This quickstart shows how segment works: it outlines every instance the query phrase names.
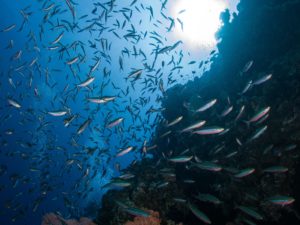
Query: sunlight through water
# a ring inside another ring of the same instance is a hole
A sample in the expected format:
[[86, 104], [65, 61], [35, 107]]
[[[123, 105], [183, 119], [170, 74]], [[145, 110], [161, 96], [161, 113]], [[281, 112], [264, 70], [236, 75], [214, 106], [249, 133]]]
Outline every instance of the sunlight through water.
[[224, 1], [220, 0], [177, 0], [174, 5], [173, 12], [174, 18], [176, 18], [176, 26], [175, 30], [176, 36], [181, 39], [186, 43], [191, 46], [195, 46], [205, 48], [211, 48], [216, 45], [216, 41], [215, 34], [220, 27], [221, 26], [220, 13], [225, 10], [228, 6]]

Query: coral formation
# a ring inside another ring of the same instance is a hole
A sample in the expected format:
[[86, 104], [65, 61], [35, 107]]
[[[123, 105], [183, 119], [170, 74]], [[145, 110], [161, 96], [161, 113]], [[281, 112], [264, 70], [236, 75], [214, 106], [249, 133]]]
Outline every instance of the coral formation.
[[60, 216], [56, 214], [52, 213], [49, 213], [43, 216], [43, 220], [41, 225], [96, 225], [93, 221], [88, 218], [84, 217], [80, 218], [80, 220], [78, 221], [74, 219], [70, 219], [66, 220]]

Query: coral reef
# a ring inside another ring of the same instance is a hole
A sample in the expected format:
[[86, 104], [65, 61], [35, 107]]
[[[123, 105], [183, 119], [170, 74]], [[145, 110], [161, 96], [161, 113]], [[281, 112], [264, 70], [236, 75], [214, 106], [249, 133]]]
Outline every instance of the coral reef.
[[80, 218], [80, 220], [78, 221], [74, 219], [70, 219], [66, 220], [60, 216], [54, 213], [49, 213], [43, 216], [42, 224], [40, 225], [96, 225], [93, 221], [88, 218], [84, 217]]

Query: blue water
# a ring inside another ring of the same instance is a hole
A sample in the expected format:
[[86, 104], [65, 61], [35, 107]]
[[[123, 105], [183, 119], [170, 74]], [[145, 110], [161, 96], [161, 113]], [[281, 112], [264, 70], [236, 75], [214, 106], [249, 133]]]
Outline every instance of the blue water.
[[[190, 49], [183, 43], [170, 53], [159, 55], [155, 61], [155, 49], [173, 45], [179, 40], [173, 32], [166, 32], [170, 24], [160, 13], [162, 1], [138, 1], [135, 5], [141, 12], [130, 6], [131, 1], [111, 1], [114, 5], [112, 11], [103, 0], [107, 13], [107, 21], [101, 16], [105, 10], [99, 5], [93, 14], [96, 2], [91, 0], [72, 2], [76, 12], [75, 22], [65, 0], [58, 3], [51, 1], [15, 1], [3, 0], [1, 4], [0, 29], [4, 29], [13, 24], [17, 26], [10, 31], [0, 33], [1, 39], [0, 45], [1, 103], [0, 113], [1, 123], [1, 141], [0, 164], [7, 168], [0, 178], [0, 224], [32, 225], [41, 223], [43, 214], [50, 212], [60, 212], [65, 218], [96, 215], [85, 215], [84, 208], [93, 202], [100, 205], [102, 196], [108, 190], [101, 187], [120, 174], [115, 165], [123, 169], [134, 161], [142, 158], [141, 150], [144, 142], [150, 143], [157, 124], [161, 120], [160, 113], [152, 114], [146, 113], [150, 109], [158, 109], [162, 106], [160, 100], [165, 94], [158, 88], [161, 81], [165, 90], [177, 84], [182, 84], [202, 74], [209, 66], [198, 67], [200, 61], [209, 59], [210, 53], [215, 47]], [[63, 121], [67, 116], [55, 117], [48, 114], [50, 111], [67, 110], [72, 115], [79, 115], [69, 127], [64, 127]], [[88, 88], [76, 88], [78, 84], [87, 79], [91, 69], [97, 62], [100, 58], [100, 66], [91, 74], [96, 78]], [[87, 102], [87, 97], [117, 96], [115, 101], [99, 105]], [[134, 82], [124, 78], [137, 69], [143, 69], [142, 78]], [[135, 151], [118, 158], [115, 157], [117, 151], [128, 146], [135, 146]], [[124, 118], [124, 123], [112, 129], [105, 128], [108, 122], [120, 117]], [[172, 57], [175, 62], [185, 65], [194, 60], [198, 61], [195, 65], [191, 65], [172, 71]], [[76, 134], [78, 127], [89, 118], [93, 121], [81, 135]], [[124, 38], [133, 28], [142, 40], [137, 41], [133, 38]], [[51, 44], [63, 31], [63, 36], [59, 43], [54, 45], [58, 49], [50, 50]], [[160, 77], [152, 84], [145, 84], [145, 76]], [[79, 55], [81, 62], [68, 66], [66, 62]], [[8, 104], [8, 99], [13, 99], [21, 105], [20, 110]], [[157, 43], [151, 36], [155, 36], [153, 32], [157, 33], [164, 44]], [[168, 2], [164, 15], [169, 15], [172, 2]], [[22, 28], [24, 17], [21, 10], [29, 16]], [[79, 31], [95, 22], [90, 30]], [[96, 148], [94, 153], [88, 154], [87, 148]], [[19, 51], [23, 51], [19, 59], [13, 59]], [[128, 8], [134, 10], [130, 20], [125, 19], [131, 14]], [[14, 46], [10, 49], [6, 49], [12, 39]], [[48, 11], [45, 9], [53, 3], [56, 5]], [[154, 13], [152, 18], [149, 9], [150, 5]], [[74, 31], [68, 26], [74, 22]], [[57, 14], [51, 15], [54, 10], [60, 10]], [[120, 68], [120, 58], [122, 59], [123, 69]], [[59, 52], [65, 46], [67, 51]], [[127, 106], [131, 108], [133, 115], [129, 112]], [[88, 17], [79, 19], [83, 14]], [[113, 32], [120, 35], [119, 39]], [[152, 157], [150, 152], [146, 157]]]

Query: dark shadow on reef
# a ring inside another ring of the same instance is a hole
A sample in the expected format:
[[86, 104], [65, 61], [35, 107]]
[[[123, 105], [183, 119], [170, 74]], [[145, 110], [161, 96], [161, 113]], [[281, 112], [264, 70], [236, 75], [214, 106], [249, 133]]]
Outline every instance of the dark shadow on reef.
[[[174, 200], [176, 198], [189, 201], [205, 212], [214, 224], [247, 224], [245, 218], [255, 222], [255, 224], [294, 225], [300, 224], [299, 214], [300, 208], [300, 183], [298, 179], [300, 171], [298, 163], [300, 139], [300, 27], [300, 0], [242, 0], [238, 7], [239, 13], [231, 23], [227, 11], [222, 16], [224, 24], [217, 36], [221, 40], [217, 47], [219, 52], [211, 58], [212, 63], [210, 71], [183, 86], [179, 85], [167, 91], [162, 105], [165, 109], [162, 113], [165, 120], [170, 122], [182, 115], [183, 120], [175, 126], [167, 128], [164, 122], [158, 127], [153, 143], [158, 147], [148, 152], [154, 154], [154, 159], [145, 159], [129, 167], [124, 173], [134, 174], [131, 185], [121, 190], [111, 190], [103, 197], [103, 206], [99, 211], [97, 222], [101, 224], [124, 224], [128, 221], [132, 221], [134, 217], [122, 211], [115, 200], [136, 208], [158, 212], [162, 224], [180, 224], [190, 225], [203, 223], [189, 210], [186, 203]], [[188, 163], [172, 163], [166, 159], [171, 156], [176, 156], [188, 148], [190, 154], [202, 160], [215, 161], [224, 168], [219, 172], [206, 171], [193, 167]], [[208, 126], [215, 125], [229, 129], [227, 134], [206, 137], [177, 132], [199, 120], [206, 120]], [[260, 109], [267, 106], [272, 108], [268, 119], [261, 124], [248, 126], [244, 121], [248, 119]], [[296, 200], [293, 204], [283, 207], [270, 204], [265, 199], [275, 195], [293, 196]], [[199, 201], [194, 198], [199, 193], [210, 193], [218, 197], [223, 203], [216, 205]], [[263, 84], [254, 86], [245, 93], [240, 94], [250, 80], [254, 81], [267, 74], [272, 74], [272, 78]], [[244, 168], [255, 168], [255, 173], [244, 179], [233, 179], [234, 170]], [[240, 205], [250, 206], [264, 216], [262, 221], [257, 220], [238, 209]], [[201, 114], [192, 112], [209, 99], [218, 99], [217, 105]], [[268, 174], [263, 172], [264, 168], [278, 165], [288, 167], [288, 173]], [[268, 126], [267, 131], [259, 139], [248, 142], [251, 135], [264, 124]], [[242, 106], [245, 106], [245, 116], [235, 123], [234, 119]], [[229, 105], [233, 105], [233, 111], [224, 118], [219, 115]], [[246, 63], [253, 61], [253, 66], [245, 73], [241, 73]], [[170, 129], [171, 133], [161, 138]], [[241, 143], [237, 144], [237, 138]]]

